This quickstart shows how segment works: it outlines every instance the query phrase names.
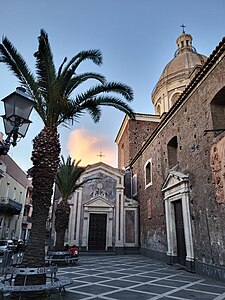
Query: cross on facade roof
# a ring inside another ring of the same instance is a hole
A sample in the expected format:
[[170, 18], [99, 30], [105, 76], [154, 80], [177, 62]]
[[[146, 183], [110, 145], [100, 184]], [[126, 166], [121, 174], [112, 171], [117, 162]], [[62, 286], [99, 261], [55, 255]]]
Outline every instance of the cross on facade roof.
[[103, 157], [106, 155], [103, 155], [101, 149], [100, 152], [97, 156], [99, 156], [100, 160], [101, 163], [102, 156]]

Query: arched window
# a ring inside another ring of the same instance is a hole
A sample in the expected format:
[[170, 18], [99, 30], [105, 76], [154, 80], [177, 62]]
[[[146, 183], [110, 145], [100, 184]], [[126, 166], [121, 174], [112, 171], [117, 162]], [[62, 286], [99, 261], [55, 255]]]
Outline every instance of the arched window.
[[168, 161], [169, 169], [170, 169], [177, 165], [178, 163], [177, 155], [178, 145], [177, 138], [176, 136], [172, 138], [167, 145], [168, 157]]
[[152, 159], [151, 159], [147, 161], [145, 165], [145, 188], [150, 187], [148, 186], [152, 185]]
[[161, 114], [161, 107], [159, 103], [158, 106], [157, 104], [156, 114], [160, 116]]
[[171, 106], [172, 107], [177, 101], [181, 94], [180, 92], [177, 92], [173, 94], [170, 100]]
[[[211, 111], [213, 130], [217, 130], [219, 131], [215, 131], [215, 135], [217, 135], [224, 131], [225, 131], [225, 87], [218, 92], [211, 102]], [[218, 130], [223, 129], [220, 131]]]

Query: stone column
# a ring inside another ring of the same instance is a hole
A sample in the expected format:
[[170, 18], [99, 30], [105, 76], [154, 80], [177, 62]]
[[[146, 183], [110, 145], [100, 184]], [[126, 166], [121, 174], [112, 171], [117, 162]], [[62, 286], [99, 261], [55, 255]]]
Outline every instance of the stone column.
[[123, 247], [124, 243], [124, 219], [123, 214], [124, 216], [123, 200], [121, 192], [117, 190], [116, 208], [116, 237], [115, 246], [118, 247]]
[[186, 260], [191, 261], [195, 260], [194, 259], [193, 241], [192, 234], [191, 218], [190, 214], [189, 203], [189, 198], [188, 191], [185, 191], [182, 196], [182, 205], [183, 213], [184, 231], [185, 235], [186, 253]]
[[86, 247], [86, 250], [88, 250], [88, 242], [89, 226], [89, 213], [88, 211], [84, 211], [83, 226], [82, 244], [82, 247]]
[[75, 219], [76, 225], [74, 229], [75, 229], [74, 236], [75, 241], [76, 245], [79, 245], [80, 239], [80, 233], [81, 217], [81, 211], [82, 205], [81, 201], [82, 197], [82, 189], [79, 189], [77, 193], [77, 197], [76, 202], [77, 200]]
[[70, 245], [74, 243], [74, 230], [75, 226], [74, 225], [76, 221], [75, 219], [76, 211], [76, 193], [74, 193], [70, 200], [71, 205], [72, 204], [71, 208], [69, 221], [68, 234], [68, 244]]
[[135, 211], [135, 246], [138, 246], [139, 242], [139, 225], [138, 212], [138, 208], [136, 208]]
[[167, 244], [168, 248], [167, 255], [172, 257], [177, 255], [176, 251], [177, 247], [176, 242], [176, 229], [175, 220], [174, 209], [172, 203], [169, 199], [165, 199], [165, 203], [166, 219], [167, 240]]
[[107, 247], [112, 247], [112, 236], [113, 220], [113, 209], [110, 209], [110, 211], [107, 215], [107, 229], [106, 236], [108, 240], [107, 241]]

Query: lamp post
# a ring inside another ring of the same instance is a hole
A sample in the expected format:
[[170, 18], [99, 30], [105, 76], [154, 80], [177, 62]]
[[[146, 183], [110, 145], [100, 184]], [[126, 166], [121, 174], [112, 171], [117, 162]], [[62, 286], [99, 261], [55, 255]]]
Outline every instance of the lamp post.
[[6, 155], [9, 150], [11, 145], [16, 146], [18, 139], [25, 136], [29, 126], [31, 122], [29, 119], [30, 114], [35, 104], [35, 102], [28, 97], [23, 88], [17, 88], [14, 92], [2, 99], [4, 103], [5, 111], [5, 115], [2, 116], [4, 124], [5, 132], [7, 136], [6, 140], [1, 142], [0, 147], [0, 155]]

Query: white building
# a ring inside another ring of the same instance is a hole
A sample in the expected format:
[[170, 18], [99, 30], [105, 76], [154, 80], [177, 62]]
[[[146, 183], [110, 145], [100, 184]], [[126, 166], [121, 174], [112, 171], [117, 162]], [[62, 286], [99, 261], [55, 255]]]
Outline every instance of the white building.
[[125, 196], [124, 183], [124, 179], [125, 171], [114, 168], [101, 162], [89, 166], [82, 176], [81, 180], [88, 177], [93, 179], [84, 184], [84, 186], [77, 190], [70, 199], [71, 209], [69, 226], [66, 244], [79, 246], [82, 251], [100, 250], [105, 251], [114, 251], [117, 253], [128, 253], [133, 252], [138, 249], [139, 240], [138, 233], [138, 202]]
[[23, 215], [24, 211], [26, 194], [29, 181], [27, 178], [26, 174], [13, 160], [10, 156], [6, 155], [0, 157], [0, 239], [19, 239], [21, 236], [22, 224], [24, 220]]

